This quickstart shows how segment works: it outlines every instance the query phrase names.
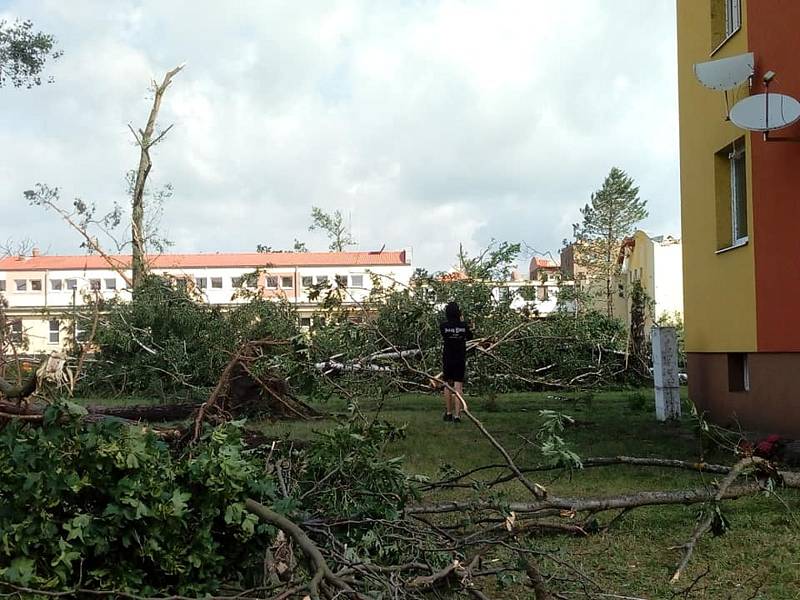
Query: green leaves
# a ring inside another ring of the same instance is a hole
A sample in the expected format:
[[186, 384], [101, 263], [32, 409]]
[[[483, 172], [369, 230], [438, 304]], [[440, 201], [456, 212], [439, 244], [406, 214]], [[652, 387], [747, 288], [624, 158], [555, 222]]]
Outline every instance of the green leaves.
[[4, 20], [0, 20], [0, 88], [9, 83], [15, 87], [25, 87], [29, 89], [42, 84], [42, 74], [46, 61], [58, 59], [63, 52], [55, 50], [56, 39], [51, 35], [34, 31], [32, 22], [28, 20], [22, 21], [18, 20], [11, 24]]
[[385, 456], [386, 443], [404, 436], [404, 431], [386, 422], [377, 421], [368, 425], [352, 422], [318, 434], [306, 456], [306, 468], [302, 475], [301, 495], [309, 506], [319, 507], [328, 515], [335, 515], [341, 518], [393, 518], [397, 516], [413, 493], [402, 467], [402, 458]]
[[4, 569], [0, 569], [0, 573], [8, 582], [23, 585], [28, 585], [33, 578], [35, 571], [35, 563], [33, 559], [25, 557], [19, 557], [12, 560], [10, 566]]
[[159, 589], [189, 595], [216, 590], [222, 580], [240, 580], [258, 571], [259, 551], [270, 541], [265, 529], [242, 507], [245, 496], [271, 503], [276, 488], [253, 457], [243, 451], [238, 427], [223, 426], [205, 434], [190, 455], [173, 455], [163, 442], [137, 428], [109, 422], [87, 423], [68, 419], [68, 409], [55, 407], [51, 424], [33, 428], [14, 421], [0, 430], [0, 566], [0, 580], [54, 590], [74, 588], [83, 571], [82, 585], [127, 590]]

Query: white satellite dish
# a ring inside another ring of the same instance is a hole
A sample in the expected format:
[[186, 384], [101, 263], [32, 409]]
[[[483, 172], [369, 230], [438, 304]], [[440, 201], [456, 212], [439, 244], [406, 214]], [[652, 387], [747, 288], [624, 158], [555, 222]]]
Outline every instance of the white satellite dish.
[[714, 90], [724, 91], [737, 87], [749, 79], [754, 74], [755, 60], [754, 53], [747, 53], [727, 58], [695, 64], [694, 71], [697, 78], [703, 85]]
[[745, 98], [733, 106], [730, 112], [730, 120], [737, 126], [745, 130], [766, 132], [786, 127], [800, 120], [800, 102], [791, 96], [773, 93], [758, 94]]

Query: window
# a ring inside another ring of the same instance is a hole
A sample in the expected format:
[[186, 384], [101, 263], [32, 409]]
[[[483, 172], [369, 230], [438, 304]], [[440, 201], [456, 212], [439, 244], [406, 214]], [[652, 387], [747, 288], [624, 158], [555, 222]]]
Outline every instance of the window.
[[50, 282], [50, 286], [52, 291], [61, 291], [63, 288], [63, 280], [59, 279], [51, 279]]
[[15, 319], [10, 322], [10, 339], [12, 343], [17, 344], [22, 344], [23, 340], [23, 323], [21, 319]]
[[741, 0], [711, 0], [711, 45], [712, 51], [716, 49], [741, 28], [742, 21], [741, 10]]
[[363, 288], [363, 275], [351, 275], [351, 286], [357, 288]]
[[302, 287], [307, 288], [312, 286], [313, 284], [313, 277], [309, 276], [303, 276], [301, 279], [301, 283]]
[[204, 277], [199, 277], [195, 278], [195, 284], [198, 289], [206, 289], [208, 285], [208, 279]]
[[327, 275], [321, 275], [316, 277], [316, 282], [318, 285], [321, 284], [327, 284], [329, 280], [329, 279]]
[[90, 286], [90, 290], [95, 291], [97, 291], [101, 290], [101, 279], [90, 279], [89, 282]]
[[32, 291], [42, 291], [43, 287], [42, 284], [42, 280], [31, 280], [30, 282]]
[[311, 325], [311, 318], [309, 317], [301, 317], [300, 320], [300, 326], [303, 327], [310, 327]]
[[240, 288], [242, 287], [243, 279], [242, 277], [232, 277], [231, 280], [231, 284], [233, 288]]
[[58, 344], [60, 341], [60, 320], [49, 320], [49, 344]]
[[211, 280], [211, 287], [215, 289], [220, 289], [223, 287], [222, 284], [222, 277], [212, 277]]
[[104, 280], [105, 288], [108, 290], [116, 290], [117, 288], [117, 282], [116, 278], [107, 278]]
[[717, 246], [718, 250], [723, 250], [745, 244], [748, 240], [748, 223], [746, 158], [744, 137], [740, 139], [715, 154], [715, 179]]
[[344, 275], [338, 274], [336, 275], [335, 276], [335, 280], [337, 287], [342, 287], [346, 288], [347, 286], [347, 282], [348, 278], [347, 275]]
[[747, 354], [743, 353], [732, 353], [728, 355], [728, 379], [730, 392], [745, 392], [750, 391], [750, 384], [748, 360]]
[[729, 154], [731, 180], [730, 185], [731, 207], [732, 235], [732, 240], [734, 244], [739, 243], [746, 240], [748, 235], [747, 220], [746, 166], [744, 146], [739, 150], [735, 150]]
[[76, 290], [77, 288], [77, 280], [75, 279], [67, 279], [66, 278], [65, 283], [67, 290]]
[[281, 279], [281, 287], [285, 289], [289, 289], [293, 287], [294, 282], [293, 281], [293, 277], [291, 276], [282, 276]]
[[15, 285], [16, 291], [27, 291], [27, 280], [15, 280]]
[[267, 288], [276, 289], [278, 286], [278, 277], [276, 276], [267, 276], [266, 279], [266, 286]]
[[0, 280], [0, 292], [2, 292], [6, 291], [6, 281], [4, 280]]

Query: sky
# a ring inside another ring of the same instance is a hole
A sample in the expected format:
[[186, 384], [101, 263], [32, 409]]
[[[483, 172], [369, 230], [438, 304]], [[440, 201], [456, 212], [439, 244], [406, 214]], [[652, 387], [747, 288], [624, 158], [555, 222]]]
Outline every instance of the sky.
[[59, 188], [65, 207], [77, 197], [97, 204], [99, 212], [126, 201], [125, 173], [138, 165], [138, 150], [127, 126], [143, 127], [151, 104], [150, 81], [185, 62], [163, 99], [159, 127], [174, 126], [153, 152], [152, 187], [172, 184], [175, 194], [165, 202], [160, 228], [176, 252], [251, 252], [260, 244], [289, 249], [297, 237], [312, 250], [327, 249], [323, 233], [308, 231], [312, 206], [344, 213], [361, 250], [410, 248], [415, 266], [436, 270], [452, 267], [460, 245], [472, 253], [496, 239], [522, 243], [541, 254], [557, 252], [580, 217], [579, 211], [615, 165], [636, 180], [651, 215], [641, 226], [653, 234], [680, 234], [675, 0], [242, 0], [227, 3], [205, 0], [0, 0], [0, 19], [25, 18], [56, 38], [64, 56], [46, 67], [54, 82], [31, 90], [0, 87], [0, 240], [29, 238], [48, 253], [81, 253], [80, 238], [53, 214], [27, 204], [22, 193], [39, 182]]

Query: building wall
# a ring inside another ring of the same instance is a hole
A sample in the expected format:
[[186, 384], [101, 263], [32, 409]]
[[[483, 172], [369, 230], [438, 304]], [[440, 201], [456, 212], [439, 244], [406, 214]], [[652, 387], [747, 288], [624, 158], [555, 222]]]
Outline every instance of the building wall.
[[[24, 334], [28, 342], [27, 351], [32, 353], [47, 352], [64, 347], [74, 334], [73, 328], [75, 308], [84, 305], [87, 295], [94, 295], [92, 280], [100, 280], [100, 289], [96, 292], [105, 299], [118, 298], [130, 301], [130, 294], [122, 277], [112, 269], [100, 269], [18, 270], [14, 264], [14, 270], [0, 271], [0, 280], [6, 281], [6, 290], [0, 293], [7, 303], [6, 316], [9, 321], [22, 320]], [[372, 288], [372, 275], [385, 287], [408, 285], [413, 274], [412, 264], [385, 265], [359, 265], [279, 267], [262, 269], [258, 282], [258, 289], [266, 298], [285, 299], [294, 304], [302, 324], [318, 312], [320, 299], [312, 300], [309, 296], [309, 288], [303, 286], [304, 278], [311, 277], [314, 284], [319, 283], [324, 277], [334, 288], [337, 276], [346, 278], [347, 284], [342, 300], [358, 311], [358, 304], [366, 299]], [[205, 279], [206, 287], [194, 289], [202, 299], [211, 304], [228, 305], [247, 301], [234, 284], [234, 279], [255, 272], [253, 267], [195, 267], [184, 269], [155, 269], [157, 274], [195, 281], [199, 278]], [[50, 342], [50, 320], [60, 320], [60, 334], [58, 343]], [[16, 291], [15, 280], [26, 280], [28, 290]], [[270, 288], [267, 280], [270, 276], [277, 278], [278, 287]], [[41, 281], [41, 290], [32, 290], [31, 281]], [[61, 290], [53, 289], [52, 280], [61, 281]], [[292, 278], [289, 286], [282, 286], [282, 277]], [[212, 279], [220, 280], [221, 288], [212, 287]], [[114, 280], [114, 286], [106, 286], [106, 279]], [[69, 290], [66, 281], [75, 286]]]
[[[716, 422], [734, 427], [800, 436], [800, 380], [795, 376], [800, 366], [800, 317], [796, 308], [800, 290], [800, 236], [796, 235], [800, 217], [800, 144], [765, 140], [761, 133], [747, 133], [724, 121], [724, 94], [704, 88], [694, 77], [692, 64], [710, 59], [704, 39], [708, 33], [710, 0], [678, 0], [678, 41], [681, 148], [681, 180], [684, 256], [686, 332], [689, 367], [690, 397]], [[800, 21], [800, 3], [793, 0], [742, 0], [742, 27], [711, 58], [721, 58], [749, 51], [755, 54], [755, 71], [751, 90], [745, 85], [733, 92], [732, 104], [746, 95], [764, 92], [763, 75], [768, 69], [777, 72], [769, 91], [800, 98], [800, 74], [797, 69], [800, 44], [797, 25]], [[730, 224], [714, 209], [713, 192], [723, 192], [725, 182], [715, 178], [714, 153], [740, 137], [745, 139], [748, 187], [748, 245], [722, 253], [712, 252], [718, 233]], [[796, 125], [770, 134], [772, 138], [800, 137], [800, 126]]]
[[800, 353], [752, 353], [748, 355], [749, 391], [730, 391], [728, 353], [688, 353], [689, 391], [690, 396], [710, 420], [738, 431], [742, 429], [765, 433], [777, 433], [800, 438], [800, 402], [795, 401], [800, 395], [800, 379], [794, 375], [800, 371]]
[[693, 70], [694, 63], [736, 55], [747, 51], [748, 2], [744, 0], [741, 29], [731, 37], [711, 57], [711, 13], [709, 0], [677, 0], [678, 31], [678, 66], [680, 134], [681, 206], [684, 284], [684, 308], [686, 332], [686, 348], [688, 352], [754, 352], [757, 348], [757, 336], [754, 250], [763, 241], [758, 229], [753, 226], [752, 156], [750, 136], [745, 136], [747, 163], [749, 241], [746, 245], [718, 253], [716, 232], [718, 220], [716, 195], [715, 154], [743, 136], [743, 132], [725, 119], [725, 105], [722, 93], [705, 88], [696, 79]]
[[676, 313], [683, 315], [683, 298], [684, 294], [683, 283], [682, 243], [653, 243], [653, 268], [655, 275], [653, 286], [653, 296], [655, 303], [655, 315], [656, 321], [665, 315], [672, 315]]
[[[800, 297], [800, 183], [800, 143], [765, 142], [760, 134], [749, 135], [752, 161], [752, 188], [754, 200], [754, 230], [759, 235], [755, 248], [757, 303], [757, 332], [758, 350], [768, 352], [800, 352], [800, 311], [796, 308]], [[770, 85], [770, 92], [784, 93], [800, 100], [800, 71], [797, 66], [800, 55], [800, 3], [796, 0], [751, 0], [746, 6], [748, 17], [747, 39], [749, 48], [756, 56], [756, 71], [752, 93], [764, 93], [763, 73], [770, 70], [778, 74]], [[800, 125], [795, 125], [773, 133], [773, 137], [800, 137]]]
[[660, 242], [658, 238], [651, 238], [645, 231], [639, 230], [634, 233], [632, 248], [628, 250], [622, 266], [619, 288], [623, 297], [619, 309], [619, 316], [630, 326], [631, 292], [634, 281], [639, 281], [647, 295], [653, 303], [652, 311], [648, 311], [645, 327], [648, 332], [655, 321], [665, 315], [683, 314], [683, 299], [682, 246], [679, 241], [667, 238]]

